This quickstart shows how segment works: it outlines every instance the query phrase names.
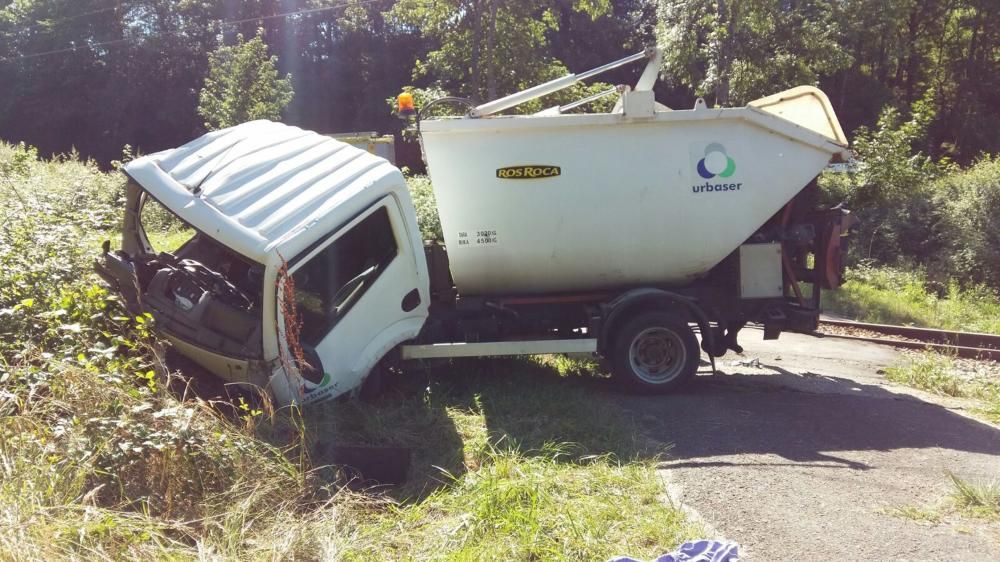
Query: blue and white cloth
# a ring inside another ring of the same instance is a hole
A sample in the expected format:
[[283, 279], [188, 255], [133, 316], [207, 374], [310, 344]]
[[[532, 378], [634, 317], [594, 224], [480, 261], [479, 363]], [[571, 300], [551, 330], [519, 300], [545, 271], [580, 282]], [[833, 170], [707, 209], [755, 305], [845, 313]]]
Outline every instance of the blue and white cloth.
[[[730, 542], [713, 540], [697, 540], [684, 542], [677, 550], [670, 553], [664, 554], [657, 558], [652, 562], [738, 562], [739, 558], [738, 551], [738, 544]], [[630, 557], [614, 557], [607, 562], [644, 562]]]

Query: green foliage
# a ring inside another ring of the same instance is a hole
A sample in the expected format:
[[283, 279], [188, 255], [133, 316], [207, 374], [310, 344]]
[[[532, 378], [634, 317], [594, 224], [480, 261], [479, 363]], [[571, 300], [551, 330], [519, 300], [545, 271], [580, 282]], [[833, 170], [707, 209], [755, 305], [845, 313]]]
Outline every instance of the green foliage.
[[933, 206], [941, 212], [941, 226], [935, 233], [944, 239], [944, 255], [950, 272], [967, 283], [985, 283], [1000, 288], [1000, 198], [1000, 155], [984, 158], [968, 169], [941, 177], [933, 186]]
[[[93, 233], [108, 230], [119, 221], [117, 205], [123, 194], [124, 183], [120, 178], [101, 174], [93, 163], [83, 163], [70, 158], [51, 162], [38, 161], [36, 150], [22, 145], [0, 145], [0, 261], [4, 266], [0, 271], [0, 355], [8, 361], [33, 350], [21, 346], [30, 341], [34, 350], [42, 350], [63, 358], [74, 358], [82, 350], [78, 343], [82, 332], [118, 331], [118, 322], [91, 322], [93, 316], [105, 317], [104, 310], [115, 310], [114, 298], [100, 287], [79, 283], [80, 278], [89, 278], [90, 264], [88, 259], [97, 243]], [[113, 338], [103, 338], [101, 348], [112, 344]]]
[[369, 559], [400, 556], [420, 560], [602, 560], [623, 552], [644, 558], [661, 554], [698, 531], [685, 523], [677, 511], [662, 503], [662, 484], [651, 467], [637, 464], [621, 465], [606, 457], [595, 457], [583, 466], [561, 463], [558, 458], [566, 453], [563, 447], [549, 445], [539, 455], [527, 457], [513, 448], [492, 448], [479, 471], [454, 479], [451, 491], [434, 494], [422, 503], [374, 514], [358, 532], [354, 543], [343, 549], [348, 558]]
[[990, 520], [1000, 520], [1000, 478], [970, 479], [963, 478], [949, 471], [945, 472], [952, 485], [951, 502], [940, 502], [935, 506], [922, 507], [912, 506], [903, 506], [887, 510], [889, 514], [908, 519], [924, 524], [937, 525], [943, 522], [946, 516], [957, 515]]
[[[0, 559], [56, 559], [90, 557], [147, 559], [189, 553], [194, 536], [214, 550], [226, 544], [219, 533], [231, 528], [229, 508], [239, 500], [246, 509], [271, 512], [276, 505], [309, 502], [318, 489], [277, 447], [263, 443], [199, 400], [179, 401], [170, 391], [173, 382], [163, 365], [148, 315], [129, 319], [118, 299], [100, 284], [91, 268], [101, 237], [112, 235], [120, 224], [124, 177], [70, 157], [41, 162], [30, 147], [0, 144], [0, 179], [7, 188], [0, 192], [0, 453]], [[235, 557], [247, 547], [234, 543], [229, 554]], [[256, 496], [245, 492], [249, 482], [254, 490], [272, 489]]]
[[152, 198], [145, 202], [141, 211], [141, 223], [152, 248], [157, 252], [174, 252], [194, 236], [195, 231], [157, 201]]
[[855, 151], [858, 161], [849, 173], [825, 173], [819, 180], [827, 204], [845, 203], [848, 208], [855, 209], [861, 219], [860, 234], [852, 249], [856, 258], [907, 268], [919, 266], [933, 282], [943, 287], [956, 280], [975, 294], [977, 285], [987, 285], [1000, 291], [1000, 221], [995, 210], [1000, 202], [1000, 157], [984, 157], [968, 169], [962, 169], [945, 159], [936, 162], [912, 148], [919, 140], [932, 116], [918, 109], [910, 120], [903, 122], [896, 110], [886, 109], [876, 131], [860, 130], [856, 136]]
[[962, 381], [953, 374], [954, 364], [952, 359], [946, 356], [928, 352], [923, 354], [918, 360], [912, 360], [904, 364], [891, 367], [886, 370], [886, 378], [891, 381], [940, 394], [957, 397], [965, 396]]
[[[562, 7], [558, 1], [548, 0], [543, 2], [520, 0], [510, 2], [451, 0], [429, 4], [416, 0], [399, 0], [389, 14], [398, 24], [418, 28], [435, 45], [415, 65], [412, 76], [415, 81], [432, 80], [435, 88], [481, 102], [501, 97], [568, 73], [564, 65], [549, 53], [549, 34], [559, 30], [558, 8]], [[572, 1], [572, 11], [586, 14], [593, 18], [609, 13], [610, 3], [605, 0]], [[584, 96], [585, 88], [578, 86], [550, 97], [549, 105], [561, 104]], [[542, 109], [541, 101], [521, 107], [518, 111], [526, 113]], [[608, 85], [598, 85], [597, 89], [608, 89]]]
[[914, 148], [926, 139], [927, 127], [933, 117], [933, 110], [926, 102], [914, 106], [909, 119], [905, 121], [897, 108], [884, 107], [874, 131], [862, 126], [853, 135], [852, 151], [857, 162], [848, 174], [826, 174], [820, 185], [833, 193], [832, 197], [839, 198], [850, 207], [859, 209], [897, 205], [914, 196], [926, 195], [923, 191], [927, 186], [928, 182], [947, 170], [946, 165], [937, 163]]
[[256, 119], [279, 120], [284, 109], [293, 99], [293, 89], [290, 75], [280, 78], [277, 68], [277, 57], [269, 55], [260, 30], [251, 41], [245, 41], [242, 35], [237, 35], [236, 44], [231, 46], [221, 46], [209, 56], [209, 72], [199, 98], [198, 114], [206, 120], [205, 126], [211, 130], [228, 127]]
[[443, 242], [444, 238], [432, 185], [429, 176], [413, 175], [406, 178], [408, 187], [412, 198], [421, 232], [423, 240], [434, 240]]
[[942, 513], [934, 509], [925, 507], [909, 506], [899, 506], [886, 511], [887, 514], [921, 523], [935, 525], [939, 524], [942, 519]]
[[[398, 124], [386, 112], [382, 101], [408, 83], [485, 101], [539, 83], [560, 65], [578, 72], [658, 41], [666, 47], [665, 84], [657, 89], [662, 101], [673, 107], [690, 107], [696, 93], [730, 106], [800, 83], [819, 83], [830, 96], [846, 131], [874, 126], [884, 105], [907, 107], [933, 92], [934, 115], [922, 150], [936, 158], [945, 154], [966, 165], [984, 153], [1000, 153], [1000, 25], [1000, 4], [993, 0], [811, 0], [791, 2], [748, 0], [514, 0], [384, 0], [359, 4], [322, 0], [232, 2], [219, 0], [20, 0], [0, 6], [0, 130], [6, 138], [39, 146], [44, 155], [68, 151], [74, 146], [105, 164], [127, 143], [149, 152], [185, 142], [205, 121], [196, 111], [212, 50], [238, 36], [253, 37], [262, 26], [263, 37], [283, 73], [292, 72], [296, 94], [285, 115], [293, 122], [320, 131], [393, 130]], [[619, 69], [607, 75], [609, 83], [630, 83], [636, 70]], [[563, 103], [573, 95], [537, 106]]]
[[945, 263], [943, 249], [947, 241], [940, 233], [942, 219], [941, 208], [935, 200], [931, 182], [942, 175], [956, 172], [957, 168], [946, 160], [935, 161], [915, 148], [926, 140], [927, 125], [933, 120], [933, 105], [926, 100], [914, 105], [909, 118], [905, 119], [897, 108], [885, 107], [875, 129], [860, 128], [854, 135], [853, 151], [855, 158], [847, 173], [824, 173], [819, 180], [823, 197], [829, 205], [841, 203], [856, 211], [861, 219], [859, 234], [853, 248], [855, 257], [895, 265], [924, 264], [932, 277], [949, 277], [949, 266]]
[[994, 422], [1000, 421], [1000, 382], [990, 377], [971, 377], [967, 374], [962, 375], [958, 374], [958, 367], [955, 359], [949, 356], [928, 351], [914, 358], [910, 358], [885, 370], [888, 380], [937, 394], [976, 400], [981, 405], [973, 411]]
[[222, 17], [223, 6], [219, 2], [194, 0], [20, 0], [0, 3], [0, 93], [0, 130], [3, 138], [38, 146], [43, 154], [67, 152], [76, 147], [86, 156], [97, 158], [103, 165], [118, 155], [123, 144], [130, 143], [151, 151], [181, 142], [202, 124], [194, 110], [207, 65], [207, 53], [213, 48], [219, 31], [213, 22]]
[[660, 0], [658, 39], [664, 50], [664, 76], [673, 85], [688, 88], [696, 95], [712, 99], [721, 106], [741, 105], [758, 98], [801, 84], [817, 84], [821, 76], [832, 74], [849, 65], [852, 58], [838, 40], [838, 28], [831, 3], [821, 0], [798, 1], [793, 9], [778, 2], [761, 2], [700, 0], [696, 1]]
[[[130, 319], [90, 270], [100, 240], [119, 229], [124, 178], [118, 173], [101, 173], [93, 163], [67, 157], [45, 162], [29, 147], [0, 144], [0, 229], [0, 463], [0, 559], [35, 560], [72, 559], [304, 559], [345, 558], [482, 559], [600, 557], [622, 550], [650, 557], [701, 533], [661, 498], [663, 486], [651, 462], [660, 448], [637, 442], [635, 429], [613, 401], [592, 392], [579, 376], [568, 380], [534, 362], [466, 364], [432, 382], [416, 380], [417, 391], [369, 407], [352, 401], [318, 411], [274, 411], [266, 400], [243, 397], [214, 405], [194, 396], [182, 376], [167, 369], [148, 314]], [[384, 493], [350, 493], [338, 468], [326, 466], [313, 438], [365, 444], [405, 445], [414, 449], [414, 477], [397, 502]], [[418, 202], [433, 196], [427, 178], [410, 178]], [[158, 217], [165, 228], [175, 223], [166, 213]]]
[[[411, 480], [399, 495], [410, 501], [380, 506], [348, 519], [340, 547], [348, 559], [394, 558], [460, 560], [604, 560], [617, 551], [650, 558], [703, 531], [679, 517], [677, 511], [661, 502], [662, 487], [652, 464], [664, 450], [660, 443], [644, 441], [633, 417], [624, 414], [612, 398], [594, 392], [594, 373], [563, 376], [544, 361], [514, 360], [458, 360], [438, 367], [427, 380], [408, 373], [399, 379], [422, 391], [406, 400], [382, 400], [371, 406], [349, 404], [333, 413], [322, 427], [350, 443], [412, 446]], [[450, 434], [457, 441], [448, 447]]]
[[823, 293], [823, 308], [840, 315], [868, 322], [895, 324], [913, 324], [925, 327], [993, 333], [1000, 334], [1000, 296], [992, 289], [981, 285], [963, 288], [955, 280], [942, 285], [931, 281], [919, 270], [862, 265], [848, 270], [848, 281], [840, 289]]

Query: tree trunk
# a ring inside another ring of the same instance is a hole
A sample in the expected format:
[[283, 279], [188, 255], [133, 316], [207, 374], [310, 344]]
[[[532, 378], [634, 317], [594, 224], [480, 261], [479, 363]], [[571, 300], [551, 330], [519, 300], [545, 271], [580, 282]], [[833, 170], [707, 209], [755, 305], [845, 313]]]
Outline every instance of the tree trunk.
[[734, 18], [730, 18], [726, 6], [726, 0], [718, 0], [717, 7], [720, 28], [725, 28], [725, 35], [720, 42], [717, 63], [718, 81], [716, 85], [716, 106], [725, 106], [729, 104], [730, 88], [731, 44], [735, 25]]
[[974, 98], [974, 83], [980, 79], [976, 66], [981, 31], [983, 31], [983, 10], [978, 7], [971, 33], [968, 49], [958, 82], [959, 90], [957, 102], [954, 106], [960, 109], [954, 140], [955, 149], [961, 155], [966, 139], [966, 132], [969, 122], [975, 118], [975, 106], [971, 106], [963, 97], [963, 93], [970, 98]]
[[907, 28], [907, 38], [906, 43], [903, 47], [906, 53], [905, 66], [902, 60], [897, 62], [896, 85], [897, 91], [902, 85], [907, 105], [915, 102], [914, 92], [916, 80], [918, 56], [917, 49], [917, 41], [919, 33], [919, 11], [914, 7], [909, 16]]
[[498, 91], [496, 77], [496, 72], [497, 60], [495, 55], [496, 39], [497, 5], [497, 0], [491, 0], [490, 5], [489, 26], [487, 40], [487, 95], [489, 100], [494, 100], [498, 98]]
[[470, 56], [471, 60], [471, 69], [470, 73], [471, 89], [470, 96], [472, 100], [478, 104], [480, 102], [481, 82], [481, 70], [482, 64], [481, 60], [482, 24], [482, 11], [479, 1], [473, 1], [471, 5], [471, 16], [473, 19], [473, 30], [471, 50]]

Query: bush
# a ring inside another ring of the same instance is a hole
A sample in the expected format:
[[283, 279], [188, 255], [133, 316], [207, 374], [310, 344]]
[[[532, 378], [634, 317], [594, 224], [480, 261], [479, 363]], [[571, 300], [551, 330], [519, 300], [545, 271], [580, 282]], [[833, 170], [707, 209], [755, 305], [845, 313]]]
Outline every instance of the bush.
[[444, 242], [443, 233], [433, 188], [429, 177], [421, 175], [407, 176], [407, 182], [416, 212], [418, 222], [423, 240], [434, 240]]
[[851, 244], [852, 263], [864, 261], [907, 269], [917, 269], [934, 284], [946, 286], [956, 279], [963, 288], [984, 284], [1000, 290], [1000, 178], [1000, 156], [986, 157], [964, 171], [946, 160], [936, 162], [914, 150], [924, 139], [927, 125], [932, 116], [927, 110], [928, 102], [917, 102], [908, 121], [891, 107], [884, 110], [875, 129], [860, 128], [855, 134], [853, 150], [857, 160], [848, 173], [824, 173], [819, 180], [823, 202], [829, 205], [844, 203], [862, 219], [858, 238]]
[[124, 194], [124, 181], [116, 175], [101, 173], [93, 163], [78, 162], [73, 156], [49, 162], [39, 161], [34, 150], [23, 145], [0, 145], [0, 265], [0, 357], [8, 362], [29, 350], [24, 346], [41, 348], [64, 357], [75, 356], [81, 349], [80, 342], [110, 345], [109, 337], [100, 342], [88, 337], [112, 329], [105, 311], [114, 304], [114, 298], [93, 282], [90, 259], [98, 247], [100, 235], [117, 227], [120, 216], [118, 205]]
[[848, 173], [825, 173], [819, 179], [823, 202], [829, 205], [843, 203], [861, 218], [858, 238], [852, 246], [852, 256], [855, 261], [862, 259], [895, 265], [910, 262], [919, 262], [933, 274], [941, 268], [935, 265], [943, 251], [942, 240], [935, 234], [940, 220], [940, 210], [934, 205], [931, 186], [932, 180], [955, 169], [947, 162], [937, 162], [913, 149], [925, 139], [927, 126], [933, 115], [927, 103], [918, 102], [913, 108], [907, 121], [896, 108], [888, 107], [883, 110], [875, 129], [859, 128], [854, 135], [853, 152], [856, 160]]
[[231, 46], [221, 45], [209, 56], [209, 72], [199, 96], [198, 114], [204, 118], [206, 128], [213, 130], [229, 127], [257, 119], [277, 120], [295, 95], [290, 74], [281, 78], [277, 68], [277, 56], [268, 56], [268, 47], [263, 38], [264, 29], [258, 29], [256, 36], [247, 42], [241, 33], [236, 36], [236, 44]]
[[[102, 238], [111, 237], [119, 228], [125, 180], [119, 173], [102, 173], [93, 162], [82, 162], [72, 155], [45, 162], [29, 146], [0, 144], [0, 473], [0, 559], [136, 559], [173, 558], [196, 549], [238, 559], [253, 551], [246, 537], [283, 533], [290, 514], [312, 501], [318, 490], [302, 467], [288, 460], [282, 450], [261, 441], [201, 400], [180, 400], [169, 391], [167, 373], [156, 352], [148, 316], [128, 318], [118, 300], [101, 285], [91, 268]], [[253, 515], [254, 525], [232, 515], [232, 505], [239, 503], [245, 512], [267, 513], [268, 517]], [[261, 414], [247, 407], [243, 418], [248, 424]]]
[[934, 183], [935, 206], [941, 210], [942, 216], [940, 235], [944, 238], [945, 254], [950, 271], [966, 283], [985, 283], [1000, 289], [1000, 155], [984, 158], [967, 170], [944, 176]]

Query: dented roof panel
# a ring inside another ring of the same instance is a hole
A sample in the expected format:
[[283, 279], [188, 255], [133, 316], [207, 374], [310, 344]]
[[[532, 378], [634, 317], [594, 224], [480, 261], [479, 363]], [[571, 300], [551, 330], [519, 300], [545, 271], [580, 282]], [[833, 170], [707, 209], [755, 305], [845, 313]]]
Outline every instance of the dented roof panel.
[[316, 230], [309, 227], [319, 222], [336, 224], [348, 220], [355, 211], [357, 194], [365, 194], [362, 203], [378, 198], [393, 190], [406, 190], [400, 171], [385, 160], [342, 142], [299, 128], [268, 121], [255, 121], [208, 134], [180, 147], [139, 158], [126, 166], [126, 172], [158, 200], [194, 227], [255, 261], [266, 263], [271, 255], [282, 252], [290, 257], [299, 246], [304, 247], [330, 230], [330, 224]]

